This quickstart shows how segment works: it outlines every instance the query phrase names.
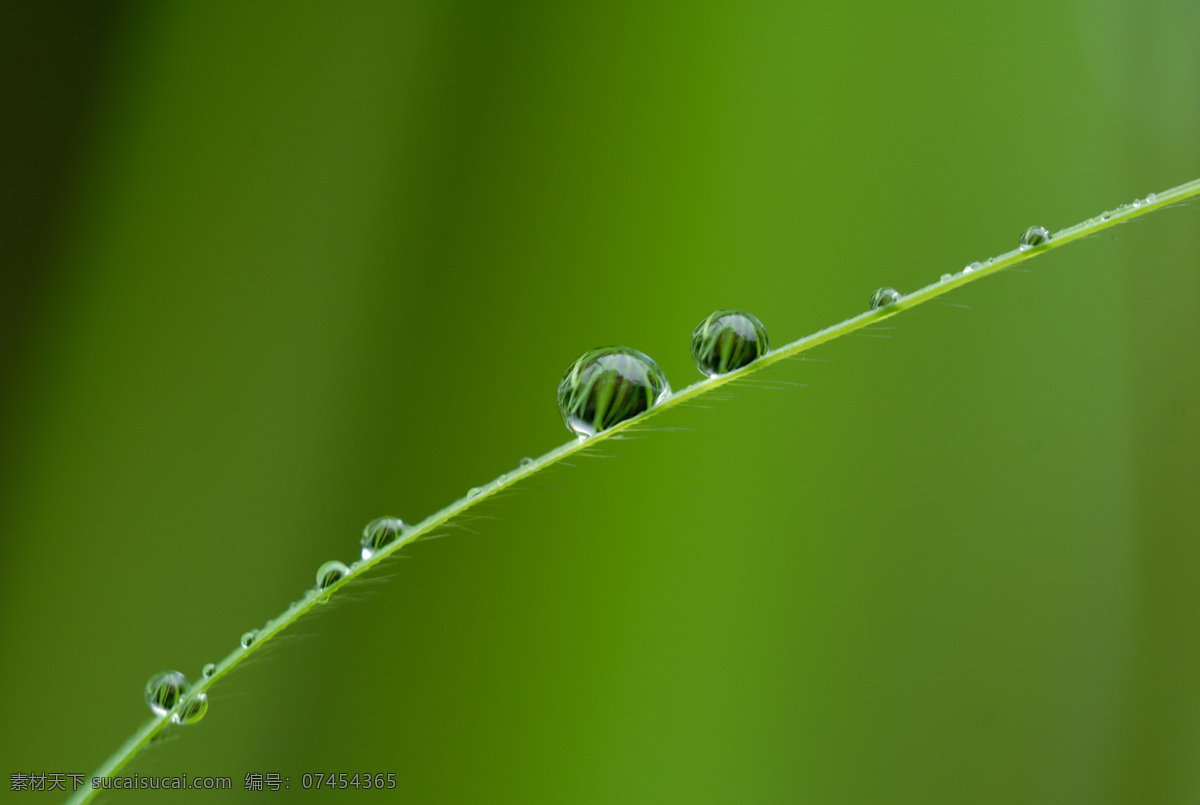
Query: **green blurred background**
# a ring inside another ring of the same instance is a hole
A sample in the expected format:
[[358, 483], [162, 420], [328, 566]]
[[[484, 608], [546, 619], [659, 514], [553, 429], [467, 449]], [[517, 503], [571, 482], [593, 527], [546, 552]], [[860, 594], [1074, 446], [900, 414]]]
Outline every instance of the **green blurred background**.
[[[148, 716], [141, 688], [152, 672], [174, 667], [192, 678], [310, 586], [320, 561], [355, 558], [362, 523], [384, 513], [415, 522], [481, 483], [569, 439], [553, 401], [559, 374], [585, 348], [620, 342], [649, 352], [679, 388], [698, 378], [687, 351], [691, 327], [713, 308], [739, 306], [758, 314], [778, 345], [860, 311], [880, 284], [910, 290], [1012, 246], [1028, 224], [1057, 228], [1200, 175], [1200, 7], [1192, 0], [1001, 3], [70, 3], [10, 2], [1, 6], [3, 199], [0, 248], [0, 791], [14, 772], [90, 772]], [[613, 442], [483, 508], [486, 518], [412, 549], [356, 598], [319, 614], [212, 691], [209, 716], [136, 760], [137, 773], [233, 776], [232, 794], [115, 792], [108, 802], [341, 798], [299, 789], [304, 772], [396, 772], [401, 802], [1199, 803], [1200, 787], [1200, 209], [1186, 206], [1070, 247], [857, 336], [757, 376], [804, 387], [750, 388], [660, 417], [646, 439]], [[290, 795], [242, 791], [248, 771], [289, 776]]]

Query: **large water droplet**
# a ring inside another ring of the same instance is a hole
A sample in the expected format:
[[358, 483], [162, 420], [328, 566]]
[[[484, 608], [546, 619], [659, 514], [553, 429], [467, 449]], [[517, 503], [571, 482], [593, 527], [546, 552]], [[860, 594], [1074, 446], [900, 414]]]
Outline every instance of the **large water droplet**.
[[650, 357], [635, 349], [624, 347], [607, 347], [587, 351], [571, 364], [558, 385], [557, 398], [562, 418], [568, 429], [583, 438], [608, 429], [649, 409], [668, 397], [672, 393], [666, 376]]
[[158, 716], [163, 716], [173, 709], [187, 691], [189, 687], [186, 677], [178, 671], [164, 671], [152, 677], [147, 683], [145, 689], [145, 700], [150, 709]]
[[215, 673], [216, 669], [216, 665], [210, 662], [203, 666], [202, 671], [202, 676], [207, 679], [212, 677]]
[[393, 517], [381, 517], [369, 522], [364, 528], [360, 543], [362, 550], [362, 560], [367, 560], [375, 553], [392, 542], [409, 528], [401, 519]]
[[880, 288], [873, 293], [869, 301], [869, 305], [872, 310], [883, 308], [900, 300], [902, 296], [898, 291], [892, 288]]
[[207, 696], [204, 692], [200, 692], [184, 703], [180, 710], [172, 716], [173, 723], [181, 725], [193, 724], [202, 719], [207, 712], [208, 706]]
[[1022, 233], [1019, 240], [1019, 244], [1020, 250], [1024, 250], [1046, 243], [1050, 238], [1050, 233], [1044, 227], [1038, 226], [1031, 226]]
[[258, 631], [253, 629], [244, 633], [241, 637], [240, 644], [244, 649], [248, 649], [258, 639]]
[[325, 589], [344, 578], [348, 575], [349, 570], [345, 564], [336, 560], [324, 562], [319, 568], [316, 575], [317, 587], [320, 589]]
[[765, 328], [757, 318], [748, 312], [731, 309], [724, 309], [713, 312], [702, 320], [695, 328], [691, 340], [691, 351], [694, 362], [701, 373], [713, 377], [728, 373], [747, 365], [769, 351], [769, 341]]

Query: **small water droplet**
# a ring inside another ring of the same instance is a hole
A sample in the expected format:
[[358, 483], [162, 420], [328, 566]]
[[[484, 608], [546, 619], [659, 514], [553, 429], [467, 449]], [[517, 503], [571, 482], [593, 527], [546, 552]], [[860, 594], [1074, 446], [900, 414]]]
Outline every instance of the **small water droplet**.
[[336, 560], [332, 560], [324, 563], [319, 567], [316, 576], [317, 585], [318, 589], [325, 589], [339, 581], [347, 576], [349, 571], [345, 564]]
[[392, 542], [410, 527], [400, 519], [393, 517], [380, 517], [369, 522], [364, 528], [360, 542], [362, 550], [362, 560], [367, 560], [375, 553]]
[[1111, 215], [1111, 213], [1106, 211], [1107, 212], [1102, 213], [1100, 217], [1102, 221], [1106, 221], [1110, 219]]
[[1044, 227], [1038, 226], [1031, 226], [1022, 233], [1019, 240], [1019, 246], [1021, 251], [1043, 244], [1050, 239], [1050, 233]]
[[672, 391], [666, 376], [651, 358], [636, 349], [614, 346], [587, 351], [571, 364], [558, 384], [557, 397], [561, 415], [567, 428], [582, 438], [604, 431], [653, 407], [668, 397]]
[[873, 293], [869, 301], [869, 305], [872, 310], [880, 309], [895, 303], [903, 297], [899, 292], [892, 288], [880, 288]]
[[477, 496], [481, 491], [481, 487], [473, 487], [468, 490], [467, 495], [466, 494], [467, 499], [471, 499]]
[[257, 630], [252, 629], [246, 632], [241, 636], [240, 643], [243, 649], [248, 649], [257, 640], [258, 634]]
[[179, 712], [172, 716], [173, 723], [180, 725], [186, 725], [193, 724], [201, 720], [207, 712], [208, 706], [207, 696], [204, 692], [200, 692], [184, 703]]
[[966, 266], [963, 270], [964, 275], [980, 269], [983, 267], [983, 263], [979, 261], [973, 261]]
[[943, 273], [940, 277], [940, 281], [944, 282], [948, 281], [952, 279], [953, 275], [949, 273]]
[[530, 457], [522, 457], [519, 462], [519, 466], [523, 468], [527, 468], [532, 466], [534, 464], [534, 460]]
[[205, 665], [202, 670], [202, 676], [207, 679], [212, 677], [215, 673], [216, 669], [216, 665], [210, 662]]
[[1142, 202], [1140, 199], [1136, 199], [1131, 203], [1132, 208], [1136, 209], [1140, 208]]
[[769, 341], [765, 328], [757, 318], [748, 312], [732, 309], [722, 309], [709, 314], [695, 327], [691, 340], [691, 352], [694, 362], [701, 373], [711, 377], [729, 373], [749, 364], [769, 351]]
[[1152, 203], [1157, 199], [1156, 193], [1151, 192], [1147, 195], [1146, 199], [1146, 203]]
[[165, 671], [151, 677], [145, 688], [145, 700], [150, 709], [158, 716], [162, 716], [171, 711], [186, 693], [189, 687], [186, 677], [178, 671]]

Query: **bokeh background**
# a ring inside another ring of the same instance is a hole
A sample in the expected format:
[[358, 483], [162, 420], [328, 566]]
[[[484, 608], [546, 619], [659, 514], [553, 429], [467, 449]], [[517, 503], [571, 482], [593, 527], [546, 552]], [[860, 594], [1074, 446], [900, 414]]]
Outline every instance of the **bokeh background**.
[[[781, 344], [860, 311], [880, 284], [910, 290], [1012, 246], [1026, 225], [1062, 226], [1200, 175], [1200, 7], [1192, 0], [959, 3], [58, 3], [0, 5], [3, 106], [0, 249], [0, 773], [89, 773], [147, 717], [142, 684], [165, 667], [196, 675], [309, 587], [319, 562], [354, 559], [363, 522], [386, 513], [417, 521], [483, 482], [569, 439], [553, 401], [559, 374], [585, 348], [620, 342], [649, 352], [679, 388], [698, 378], [687, 351], [692, 326], [718, 306], [750, 309]], [[231, 775], [233, 793], [115, 793], [105, 801], [324, 800], [344, 794], [300, 791], [304, 772], [395, 772], [399, 802], [1197, 803], [1200, 789], [1200, 208], [1184, 206], [1051, 254], [817, 352], [757, 376], [774, 382], [660, 417], [644, 439], [613, 442], [481, 509], [484, 518], [414, 548], [352, 600], [328, 608], [212, 691], [209, 716], [138, 758], [137, 774]], [[249, 772], [286, 775], [289, 794], [241, 790]]]

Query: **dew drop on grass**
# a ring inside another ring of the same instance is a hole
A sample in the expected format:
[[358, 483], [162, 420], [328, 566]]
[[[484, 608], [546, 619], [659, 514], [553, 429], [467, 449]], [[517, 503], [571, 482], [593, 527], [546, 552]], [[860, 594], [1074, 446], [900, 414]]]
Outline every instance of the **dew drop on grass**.
[[582, 438], [604, 431], [653, 407], [668, 397], [672, 391], [665, 374], [650, 357], [635, 349], [616, 346], [588, 350], [569, 366], [558, 385], [557, 400], [564, 423], [568, 429]]
[[526, 468], [530, 467], [534, 464], [534, 460], [530, 457], [522, 457], [519, 462], [519, 466], [522, 468]]
[[189, 688], [186, 677], [178, 671], [164, 671], [152, 677], [147, 683], [145, 689], [145, 700], [150, 709], [158, 716], [162, 716], [172, 710]]
[[1146, 203], [1153, 203], [1156, 199], [1156, 193], [1149, 193], [1146, 198]]
[[980, 269], [983, 267], [983, 263], [979, 261], [973, 261], [966, 266], [963, 271], [964, 274], [970, 273]]
[[1019, 240], [1019, 246], [1022, 251], [1046, 243], [1050, 238], [1050, 233], [1044, 227], [1038, 226], [1031, 226], [1022, 233]]
[[409, 528], [401, 519], [393, 517], [380, 517], [369, 522], [364, 528], [360, 542], [363, 561], [369, 559], [372, 555], [392, 542], [405, 531]]
[[467, 499], [471, 499], [479, 495], [481, 491], [481, 487], [473, 487], [468, 490], [467, 495], [466, 494]]
[[943, 273], [940, 277], [940, 282], [946, 282], [952, 279], [953, 275], [949, 273]]
[[174, 724], [185, 725], [193, 724], [201, 720], [207, 712], [208, 706], [207, 695], [201, 692], [184, 703], [180, 710], [171, 717]]
[[316, 575], [317, 587], [323, 590], [344, 578], [348, 575], [349, 570], [345, 564], [336, 560], [324, 562], [319, 568]]
[[212, 677], [215, 673], [216, 669], [216, 665], [210, 662], [205, 665], [202, 670], [202, 676], [207, 679]]
[[870, 309], [875, 310], [888, 306], [898, 301], [902, 298], [900, 293], [896, 290], [892, 288], [880, 288], [873, 293], [869, 301]]
[[711, 313], [695, 327], [691, 340], [691, 352], [694, 362], [701, 373], [711, 377], [729, 373], [749, 364], [769, 351], [769, 341], [765, 328], [757, 318], [748, 312], [732, 309], [723, 309]]
[[241, 637], [240, 644], [244, 649], [248, 649], [258, 639], [258, 631], [253, 629], [244, 633]]

